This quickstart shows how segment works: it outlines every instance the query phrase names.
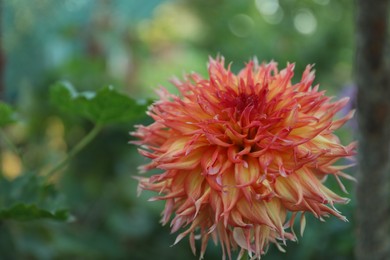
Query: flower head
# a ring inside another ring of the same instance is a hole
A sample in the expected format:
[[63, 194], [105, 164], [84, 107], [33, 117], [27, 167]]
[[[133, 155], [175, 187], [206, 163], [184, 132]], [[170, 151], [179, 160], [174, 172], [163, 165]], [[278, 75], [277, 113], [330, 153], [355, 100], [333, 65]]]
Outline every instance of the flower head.
[[155, 121], [147, 126], [139, 125], [132, 135], [138, 138], [134, 143], [141, 145], [139, 152], [152, 160], [140, 169], [144, 172], [158, 167], [163, 173], [138, 178], [140, 190], [150, 190], [159, 193], [151, 200], [164, 200], [166, 204], [162, 219], [163, 224], [170, 222], [172, 232], [181, 231], [174, 244], [188, 235], [192, 251], [196, 254], [195, 239], [201, 239], [200, 255], [202, 259], [210, 237], [222, 245], [223, 257], [231, 258], [231, 251], [240, 247], [242, 253], [247, 251], [252, 258], [259, 258], [273, 242], [280, 250], [287, 240], [297, 240], [293, 225], [297, 215], [301, 219], [301, 234], [305, 226], [304, 212], [309, 212], [319, 219], [331, 215], [346, 220], [334, 207], [334, 203], [346, 203], [348, 199], [341, 197], [326, 187], [323, 182], [328, 175], [333, 175], [345, 191], [339, 177], [353, 179], [341, 171], [349, 166], [333, 165], [338, 159], [354, 155], [355, 143], [343, 147], [333, 132], [353, 116], [353, 112], [338, 120], [333, 119], [335, 115], [349, 100], [345, 99], [334, 102], [315, 86], [313, 88], [314, 73], [308, 65], [304, 71], [300, 82], [292, 85], [294, 63], [279, 71], [275, 62], [259, 65], [252, 60], [236, 75], [224, 66], [223, 57], [209, 62], [209, 79], [194, 73], [186, 76], [184, 81], [173, 80], [180, 93], [179, 97], [162, 89], [158, 92], [160, 97], [149, 109], [148, 114]]

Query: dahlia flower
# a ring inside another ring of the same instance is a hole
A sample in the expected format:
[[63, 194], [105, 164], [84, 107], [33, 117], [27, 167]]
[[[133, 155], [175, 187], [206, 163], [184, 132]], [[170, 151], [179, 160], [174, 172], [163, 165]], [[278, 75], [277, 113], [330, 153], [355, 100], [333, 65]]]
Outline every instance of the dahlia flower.
[[313, 87], [314, 73], [311, 66], [307, 66], [300, 81], [295, 84], [291, 83], [295, 64], [287, 64], [286, 68], [279, 71], [275, 62], [260, 65], [251, 60], [237, 75], [231, 72], [230, 66], [225, 67], [223, 58], [210, 59], [208, 69], [208, 80], [195, 73], [187, 75], [183, 81], [176, 79], [172, 82], [179, 89], [180, 95], [171, 94], [162, 88], [158, 92], [160, 99], [151, 105], [147, 113], [154, 121], [148, 126], [138, 125], [132, 135], [139, 139], [133, 143], [140, 145], [139, 153], [152, 160], [148, 164], [140, 167], [142, 172], [154, 169], [161, 169], [160, 173], [147, 177], [138, 177], [140, 190], [151, 190], [159, 194], [150, 200], [165, 200], [165, 208], [162, 214], [162, 224], [170, 223], [172, 233], [181, 230], [174, 244], [188, 235], [192, 252], [196, 254], [195, 240], [200, 239], [200, 258], [203, 258], [209, 238], [221, 243], [223, 258], [231, 258], [231, 250], [240, 249], [239, 257], [246, 252], [253, 258], [260, 258], [271, 244], [275, 244], [281, 251], [288, 240], [296, 241], [297, 237], [293, 228], [295, 219], [300, 220], [301, 235], [305, 227], [305, 213], [310, 213], [321, 220], [331, 214], [342, 220], [347, 220], [334, 208], [334, 203], [345, 203], [349, 200], [338, 195], [324, 185], [325, 178], [329, 175], [334, 176], [342, 189], [346, 192], [340, 178], [354, 179], [341, 171], [349, 165], [334, 165], [340, 158], [352, 156], [355, 152], [356, 143], [343, 146], [333, 132], [353, 116], [353, 110], [345, 117], [335, 120], [334, 115], [348, 103], [348, 98], [335, 102], [318, 90], [318, 85]]

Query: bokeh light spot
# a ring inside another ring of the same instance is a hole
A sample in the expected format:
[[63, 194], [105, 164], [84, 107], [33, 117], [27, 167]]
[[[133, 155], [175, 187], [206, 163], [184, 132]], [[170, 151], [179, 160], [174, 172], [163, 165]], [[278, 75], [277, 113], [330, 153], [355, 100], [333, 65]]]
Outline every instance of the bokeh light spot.
[[274, 14], [270, 15], [263, 15], [263, 18], [267, 23], [272, 24], [278, 24], [282, 21], [284, 16], [284, 12], [282, 8], [278, 8], [276, 12]]
[[279, 7], [279, 3], [278, 0], [256, 0], [255, 3], [258, 10], [261, 14], [266, 15], [272, 15], [276, 13]]
[[245, 14], [240, 14], [236, 15], [230, 20], [228, 25], [230, 30], [235, 36], [240, 37], [247, 37], [251, 32], [254, 26], [254, 22], [252, 18], [249, 16]]
[[317, 27], [317, 20], [313, 13], [310, 10], [306, 9], [302, 9], [297, 12], [297, 13], [294, 18], [294, 25], [297, 31], [303, 34], [310, 34], [314, 33]]
[[324, 6], [329, 4], [330, 2], [330, 0], [314, 0], [312, 1], [320, 5], [324, 5]]

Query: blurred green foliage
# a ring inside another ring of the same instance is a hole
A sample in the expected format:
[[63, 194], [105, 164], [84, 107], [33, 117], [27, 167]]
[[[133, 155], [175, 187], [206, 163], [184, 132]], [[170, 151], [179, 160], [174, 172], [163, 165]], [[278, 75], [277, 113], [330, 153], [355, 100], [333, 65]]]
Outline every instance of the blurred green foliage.
[[65, 221], [69, 219], [68, 215], [67, 210], [58, 210], [51, 212], [39, 208], [35, 205], [15, 204], [11, 208], [0, 210], [0, 219], [9, 219], [23, 221], [28, 221], [38, 219], [43, 219], [45, 218], [58, 220]]
[[[282, 68], [288, 62], [295, 62], [298, 76], [307, 64], [315, 64], [317, 82], [331, 94], [336, 95], [351, 81], [353, 46], [353, 10], [351, 0], [255, 0], [251, 1], [129, 0], [7, 0], [2, 2], [3, 27], [1, 41], [6, 58], [5, 67], [5, 101], [11, 105], [0, 103], [1, 148], [0, 203], [0, 259], [196, 259], [185, 240], [171, 248], [176, 236], [170, 234], [169, 227], [161, 227], [159, 221], [162, 203], [146, 201], [151, 195], [146, 192], [136, 198], [137, 181], [131, 177], [138, 174], [137, 167], [146, 162], [128, 142], [134, 124], [146, 124], [151, 121], [144, 112], [151, 99], [156, 97], [153, 90], [160, 85], [174, 91], [168, 80], [174, 76], [180, 77], [186, 72], [196, 71], [206, 76], [207, 56], [223, 55], [236, 72], [249, 58], [256, 56], [260, 62], [274, 59]], [[354, 203], [338, 208], [351, 220], [347, 224], [331, 217], [325, 224], [309, 216], [305, 234], [298, 243], [288, 243], [286, 255], [271, 246], [265, 259], [352, 259], [354, 243], [353, 216]], [[206, 253], [206, 259], [221, 259], [220, 248], [210, 244]], [[352, 129], [344, 128], [339, 133], [345, 142], [350, 141]], [[329, 184], [341, 193], [335, 181], [328, 179]], [[349, 191], [353, 185], [346, 183]]]
[[144, 113], [147, 107], [137, 104], [146, 104], [146, 101], [139, 101], [139, 102], [119, 93], [112, 88], [114, 87], [107, 87], [100, 89], [96, 92], [91, 91], [78, 93], [71, 84], [64, 82], [62, 83], [58, 83], [52, 86], [50, 90], [53, 104], [58, 107], [67, 112], [74, 115], [79, 115], [84, 117], [97, 124], [108, 124], [118, 122], [127, 122], [144, 117]]
[[4, 126], [12, 123], [15, 121], [13, 117], [14, 112], [12, 108], [8, 105], [6, 103], [0, 102], [0, 126]]

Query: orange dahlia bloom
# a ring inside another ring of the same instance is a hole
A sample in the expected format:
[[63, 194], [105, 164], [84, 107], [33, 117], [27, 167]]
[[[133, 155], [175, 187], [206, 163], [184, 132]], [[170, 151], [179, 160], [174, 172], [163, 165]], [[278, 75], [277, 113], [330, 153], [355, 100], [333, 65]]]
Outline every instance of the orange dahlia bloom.
[[354, 155], [356, 143], [343, 146], [333, 132], [353, 116], [353, 111], [343, 118], [334, 121], [335, 114], [348, 102], [347, 98], [334, 102], [315, 86], [313, 88], [314, 73], [311, 66], [306, 67], [300, 82], [292, 85], [294, 63], [279, 71], [275, 62], [259, 65], [252, 60], [236, 75], [224, 66], [224, 59], [209, 61], [209, 80], [194, 73], [186, 76], [184, 81], [173, 80], [180, 93], [179, 97], [162, 89], [158, 92], [160, 97], [149, 109], [148, 114], [155, 121], [148, 126], [138, 125], [133, 135], [139, 139], [135, 144], [141, 145], [140, 153], [152, 160], [140, 169], [144, 172], [156, 168], [163, 171], [150, 177], [139, 177], [139, 190], [151, 190], [160, 194], [152, 199], [166, 202], [162, 218], [162, 224], [170, 223], [173, 233], [182, 229], [174, 244], [188, 235], [192, 251], [196, 254], [195, 239], [201, 239], [200, 258], [204, 255], [209, 237], [222, 244], [223, 258], [231, 258], [231, 251], [239, 247], [242, 255], [246, 250], [252, 258], [260, 258], [271, 242], [281, 249], [286, 240], [297, 240], [293, 227], [294, 221], [299, 213], [302, 234], [305, 226], [304, 213], [309, 212], [321, 220], [324, 216], [333, 215], [343, 220], [347, 220], [334, 207], [334, 203], [345, 203], [349, 200], [339, 196], [325, 186], [323, 182], [328, 175], [333, 175], [345, 191], [339, 177], [354, 179], [341, 171], [349, 166], [333, 165], [338, 159]]

